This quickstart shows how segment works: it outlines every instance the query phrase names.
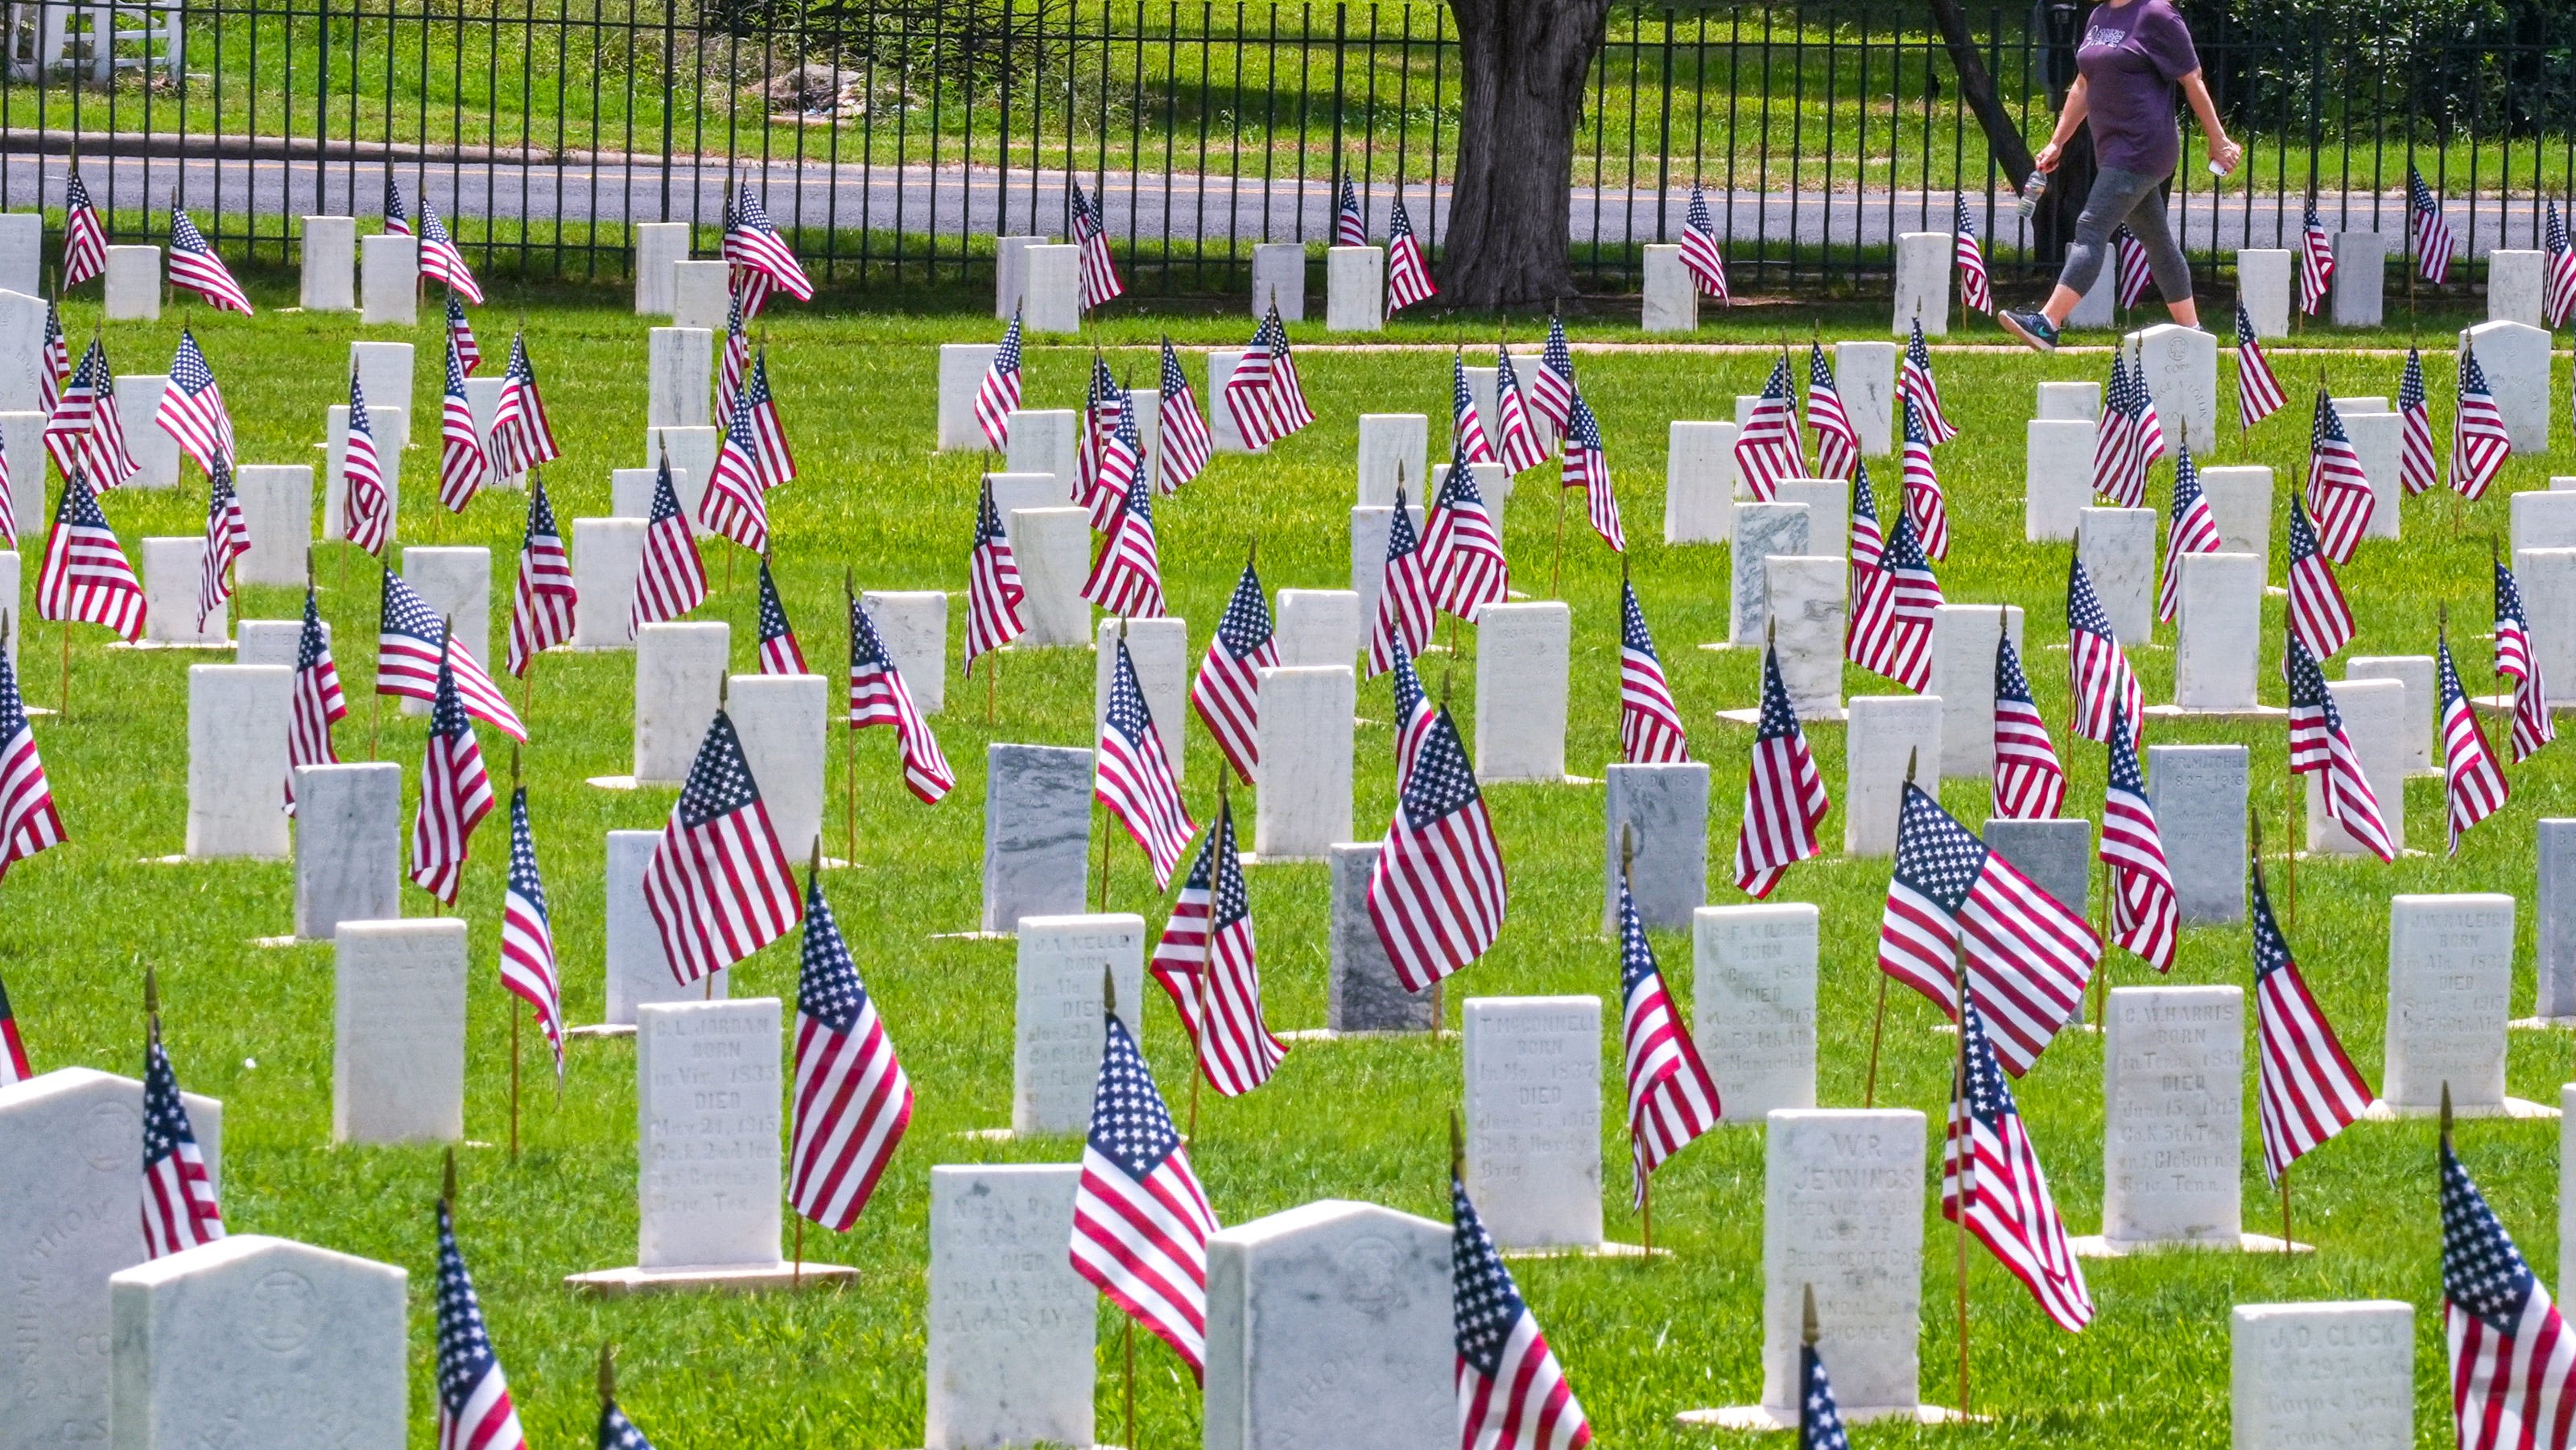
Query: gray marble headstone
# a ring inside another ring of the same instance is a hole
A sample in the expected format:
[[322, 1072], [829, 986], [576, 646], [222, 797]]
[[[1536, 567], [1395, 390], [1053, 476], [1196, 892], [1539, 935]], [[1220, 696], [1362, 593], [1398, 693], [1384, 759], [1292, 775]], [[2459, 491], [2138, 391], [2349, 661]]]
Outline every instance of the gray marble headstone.
[[2018, 606], [1983, 604], [1946, 604], [1935, 607], [1930, 645], [1931, 665], [1928, 692], [1942, 700], [1940, 775], [1945, 778], [1979, 779], [1991, 776], [1994, 753], [1994, 682], [1997, 638], [2008, 633], [2017, 653], [2023, 648], [2023, 612]]
[[1847, 556], [1852, 485], [1841, 479], [1783, 479], [1775, 487], [1775, 501], [1790, 504], [1804, 503], [1810, 509], [1808, 530], [1809, 546], [1804, 552], [1817, 556]]
[[[1730, 627], [1728, 642], [1739, 647], [1760, 648], [1767, 616], [1764, 559], [1774, 555], [1810, 555], [1810, 510], [1803, 504], [1747, 502], [1736, 505], [1730, 547]], [[1814, 541], [1830, 549], [1837, 541], [1827, 539]]]
[[574, 649], [583, 651], [631, 649], [634, 587], [649, 526], [642, 518], [605, 517], [572, 519], [571, 555], [579, 596], [575, 608]]
[[2157, 516], [2155, 510], [2087, 507], [2078, 511], [2077, 548], [2116, 636], [2122, 645], [2131, 648], [2150, 641], [2153, 631], [2157, 565]]
[[779, 998], [648, 1003], [637, 1010], [636, 1054], [638, 1267], [647, 1270], [771, 1265], [780, 1262], [782, 1168], [782, 1018]]
[[996, 318], [1006, 320], [1018, 314], [1025, 306], [1028, 273], [1026, 251], [1031, 246], [1050, 244], [1051, 238], [1045, 235], [995, 236], [996, 264]]
[[2085, 819], [2012, 820], [1993, 818], [1986, 820], [1982, 838], [1993, 853], [2017, 869], [2057, 901], [2089, 919], [2089, 894], [2092, 821]]
[[2095, 422], [2099, 418], [2102, 383], [2090, 381], [2044, 381], [2036, 384], [2035, 419], [2040, 420]]
[[1064, 916], [1084, 907], [1093, 773], [1092, 751], [1085, 748], [996, 743], [988, 746], [981, 930], [991, 933], [1013, 934], [1024, 916]]
[[[1366, 645], [1377, 616], [1384, 575], [1389, 533], [1393, 522], [1393, 506], [1355, 506], [1350, 513], [1350, 586], [1358, 596], [1362, 648]], [[1419, 500], [1408, 501], [1407, 509], [1418, 541], [1425, 523], [1423, 508]]]
[[936, 423], [937, 448], [942, 451], [961, 450], [990, 450], [991, 442], [976, 414], [976, 397], [999, 349], [999, 343], [942, 343], [939, 348]]
[[294, 933], [302, 941], [331, 940], [342, 922], [384, 920], [399, 916], [404, 824], [402, 817], [403, 767], [394, 761], [306, 766], [297, 771]]
[[1909, 1410], [1918, 1403], [1927, 1131], [1924, 1115], [1912, 1110], [1809, 1110], [1775, 1110], [1765, 1136], [1763, 1404], [1783, 1423], [1796, 1425], [1805, 1383], [1799, 1372], [1805, 1290], [1812, 1285], [1821, 1332], [1817, 1352], [1828, 1362], [1845, 1417]]
[[1943, 701], [1937, 696], [1855, 696], [1849, 701], [1844, 788], [1838, 799], [1844, 811], [1844, 853], [1852, 857], [1894, 855], [1899, 809], [1910, 760], [1918, 785], [1937, 794], [1941, 774]]
[[1329, 852], [1330, 878], [1327, 1025], [1334, 1032], [1424, 1032], [1433, 1030], [1437, 996], [1431, 991], [1409, 992], [1397, 980], [1367, 907], [1368, 886], [1381, 848], [1381, 843], [1334, 843]]
[[1826, 556], [1772, 555], [1764, 571], [1766, 621], [1777, 622], [1776, 644], [1782, 680], [1794, 713], [1801, 721], [1841, 719], [1843, 712], [1841, 689], [1845, 653], [1847, 565], [1841, 554]]
[[2174, 879], [2181, 919], [2186, 925], [2240, 921], [2245, 917], [2249, 748], [2238, 744], [2212, 745], [2150, 745], [2146, 752], [2148, 789], [2168, 867]]
[[1114, 981], [1118, 1017], [1141, 1042], [1144, 1035], [1139, 996], [1143, 982], [1144, 922], [1137, 914], [1112, 913], [1023, 917], [1018, 930], [1012, 1130], [1017, 1134], [1080, 1134], [1088, 1129], [1104, 1042], [1103, 973]]
[[2403, 491], [2400, 470], [2403, 420], [2389, 412], [2346, 412], [2338, 405], [2340, 418], [2372, 497], [2372, 511], [2363, 536], [2367, 538], [2400, 538]]
[[685, 327], [655, 327], [648, 333], [648, 427], [695, 427], [711, 425], [714, 334], [704, 329]]
[[253, 1234], [229, 1237], [120, 1271], [107, 1280], [113, 1328], [111, 1420], [116, 1450], [171, 1450], [251, 1444], [325, 1446], [340, 1450], [403, 1450], [407, 1437], [407, 1274], [403, 1269], [282, 1239]]
[[1891, 456], [1902, 435], [1897, 423], [1896, 383], [1901, 347], [1896, 343], [1880, 340], [1847, 340], [1836, 342], [1833, 351], [1837, 386], [1846, 412], [1860, 438], [1865, 457]]
[[1091, 606], [1080, 594], [1088, 573], [1091, 541], [1087, 510], [1070, 506], [1019, 510], [1007, 516], [1007, 529], [1026, 595], [1024, 618], [1027, 628], [1014, 648], [1068, 647], [1086, 645], [1092, 641]]
[[155, 245], [113, 245], [107, 246], [102, 300], [105, 318], [111, 321], [156, 320], [160, 317], [162, 285], [161, 247]]
[[1087, 1447], [1093, 1442], [1097, 1294], [1091, 1284], [1074, 1271], [1063, 1249], [1073, 1233], [1073, 1206], [1081, 1168], [1069, 1163], [939, 1165], [930, 1170], [925, 1446], [930, 1450], [972, 1450], [1045, 1442]]
[[2536, 1015], [2544, 1019], [2576, 1017], [2576, 819], [2546, 818], [2537, 821], [2537, 862]]
[[1208, 1241], [1203, 1450], [1419, 1450], [1456, 1434], [1450, 1227], [1372, 1204], [1325, 1199], [1224, 1229]]
[[1079, 332], [1083, 315], [1080, 281], [1081, 247], [1064, 244], [1043, 244], [1025, 248], [1027, 274], [1023, 313], [1024, 329], [1031, 334], [1069, 334]]
[[1696, 761], [1670, 764], [1610, 764], [1606, 769], [1604, 928], [1617, 931], [1617, 890], [1624, 843], [1635, 851], [1628, 873], [1631, 895], [1644, 926], [1677, 931], [1688, 926], [1706, 898], [1710, 764]]
[[411, 326], [416, 324], [420, 274], [416, 237], [388, 233], [364, 236], [359, 239], [361, 322], [367, 326], [390, 325]]
[[0, 411], [14, 413], [38, 411], [42, 400], [43, 354], [46, 308], [41, 294], [0, 290]]
[[1488, 604], [1480, 610], [1476, 658], [1477, 700], [1508, 704], [1508, 708], [1479, 709], [1474, 720], [1475, 768], [1480, 781], [1560, 782], [1566, 775], [1566, 735], [1572, 622], [1570, 605], [1560, 601]]
[[2508, 498], [2509, 528], [2508, 548], [2515, 553], [2531, 549], [2556, 549], [2576, 547], [2576, 490], [2526, 490], [2513, 493]]
[[1356, 504], [1372, 506], [1392, 506], [1400, 479], [1410, 502], [1421, 502], [1432, 489], [1427, 473], [1428, 421], [1424, 414], [1364, 413], [1358, 419]]
[[292, 667], [281, 665], [213, 664], [191, 666], [188, 672], [188, 802], [185, 851], [191, 861], [232, 857], [279, 861], [289, 856], [290, 840], [282, 793], [287, 769]]
[[1774, 1109], [1816, 1106], [1816, 1018], [1820, 912], [1812, 903], [1789, 902], [1705, 907], [1694, 913], [1692, 1036], [1719, 1090], [1722, 1122], [1759, 1124]]
[[2183, 555], [2176, 592], [2175, 707], [2182, 711], [2242, 712], [2258, 708], [2259, 655], [2262, 593], [2266, 561], [2254, 554], [2205, 552]]

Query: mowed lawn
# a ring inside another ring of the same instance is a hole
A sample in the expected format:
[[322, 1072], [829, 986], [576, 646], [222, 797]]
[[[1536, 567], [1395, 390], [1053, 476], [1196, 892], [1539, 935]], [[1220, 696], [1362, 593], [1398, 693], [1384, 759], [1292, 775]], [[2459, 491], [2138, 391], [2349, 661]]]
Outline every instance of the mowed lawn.
[[[589, 1435], [598, 1345], [617, 1343], [626, 1405], [661, 1445], [911, 1447], [922, 1437], [927, 1173], [938, 1162], [1072, 1160], [1074, 1139], [998, 1144], [960, 1136], [1009, 1117], [1013, 946], [945, 937], [977, 925], [986, 743], [1088, 744], [1093, 662], [1087, 650], [1009, 655], [987, 724], [984, 683], [953, 680], [936, 727], [961, 784], [935, 809], [906, 794], [888, 731], [857, 743], [857, 865], [824, 883], [918, 1092], [910, 1135], [854, 1232], [807, 1235], [808, 1254], [861, 1269], [853, 1287], [801, 1296], [581, 1299], [562, 1278], [635, 1257], [635, 1058], [627, 1041], [575, 1041], [560, 1099], [529, 1033], [523, 1158], [507, 1158], [510, 1016], [495, 968], [507, 818], [484, 823], [461, 897], [473, 958], [461, 1235], [532, 1440], [562, 1447]], [[73, 630], [73, 714], [35, 725], [73, 842], [17, 868], [0, 888], [0, 960], [35, 1064], [139, 1071], [142, 963], [159, 967], [169, 1043], [184, 1085], [227, 1102], [222, 1194], [229, 1224], [393, 1262], [413, 1273], [413, 1443], [432, 1441], [434, 1150], [331, 1147], [331, 948], [252, 945], [291, 926], [289, 866], [141, 864], [183, 848], [187, 669], [216, 655], [108, 650], [104, 630]], [[2297, 1169], [2298, 1259], [2175, 1255], [2087, 1265], [2101, 1317], [2080, 1337], [2058, 1332], [1981, 1249], [1970, 1256], [1977, 1407], [1996, 1421], [1974, 1430], [1863, 1429], [1862, 1444], [2224, 1445], [2230, 1305], [2389, 1296], [2417, 1305], [2418, 1443], [2447, 1442], [2431, 1124], [2359, 1125]], [[772, 319], [771, 364], [804, 477], [771, 499], [781, 585], [810, 659], [839, 671], [843, 572], [863, 588], [960, 590], [981, 456], [932, 452], [937, 341], [995, 337], [982, 315], [798, 314]], [[1527, 1262], [1516, 1271], [1605, 1444], [1675, 1446], [1714, 1438], [1672, 1426], [1675, 1411], [1759, 1397], [1763, 1135], [1735, 1127], [1690, 1147], [1657, 1180], [1657, 1261]], [[1374, 1201], [1445, 1221], [1446, 1119], [1461, 1090], [1452, 1039], [1300, 1045], [1262, 1091], [1206, 1105], [1193, 1156], [1221, 1219], [1236, 1224], [1324, 1196]], [[1755, 699], [1755, 657], [1697, 648], [1726, 634], [1726, 549], [1660, 543], [1666, 422], [1726, 416], [1769, 370], [1762, 355], [1635, 351], [1580, 360], [1619, 484], [1636, 582], [1699, 757], [1713, 762], [1710, 902], [1740, 902], [1728, 868], [1750, 731], [1712, 718]], [[1267, 458], [1226, 457], [1157, 512], [1168, 593], [1201, 650], [1256, 534], [1265, 586], [1345, 587], [1357, 413], [1446, 409], [1446, 357], [1314, 347], [1299, 362], [1320, 422]], [[2433, 853], [2380, 863], [2302, 863], [2291, 941], [2356, 1061], [2379, 1079], [2390, 894], [2511, 891], [2530, 943], [2535, 817], [2576, 812], [2576, 745], [2512, 771], [2512, 803], [2445, 858], [2439, 782], [2408, 782], [2408, 837]], [[409, 331], [308, 314], [218, 318], [193, 316], [239, 425], [245, 462], [317, 461], [324, 407], [344, 398], [348, 339], [405, 336], [421, 345], [402, 539], [494, 548], [494, 641], [502, 641], [524, 496], [488, 495], [457, 520], [434, 503], [437, 313]], [[1570, 993], [1603, 998], [1603, 1192], [1610, 1235], [1631, 1239], [1613, 948], [1600, 931], [1602, 788], [1512, 785], [1489, 790], [1513, 884], [1503, 941], [1448, 996]], [[1940, 452], [1957, 538], [1940, 578], [1954, 601], [2009, 601], [2029, 610], [2027, 660], [2042, 712], [2065, 719], [2061, 546], [2022, 542], [2023, 429], [2037, 380], [2101, 377], [2108, 356], [1960, 352], [1936, 364], [1961, 439]], [[602, 1012], [602, 833], [662, 826], [675, 792], [604, 793], [582, 782], [630, 767], [631, 656], [553, 654], [539, 663], [525, 766], [573, 1022]], [[525, 316], [564, 458], [547, 477], [563, 520], [607, 511], [610, 468], [644, 464], [645, 322], [593, 298], [539, 294]], [[2440, 495], [2406, 504], [2403, 543], [2372, 542], [2343, 577], [2361, 625], [2355, 653], [2430, 653], [2443, 604], [2471, 688], [2487, 689], [2488, 549], [2508, 506]], [[1550, 588], [1561, 508], [1549, 473], [1529, 474], [1504, 516], [1516, 587], [1575, 609], [1569, 768], [1591, 775], [1617, 755], [1617, 560], [1566, 510], [1561, 590]], [[1823, 907], [1819, 1098], [1858, 1106], [1878, 985], [1872, 953], [1889, 863], [1834, 856], [1793, 869], [1777, 896]], [[2099, 1039], [2069, 1033], [2017, 1089], [2072, 1230], [2098, 1230], [2102, 1185]], [[1321, 864], [1250, 872], [1270, 1023], [1285, 1031], [1324, 1023], [1327, 881]], [[372, 707], [375, 564], [319, 550], [322, 603], [354, 705], [340, 752], [401, 761], [416, 789], [423, 722]], [[2469, 1164], [2545, 1279], [2557, 1272], [2554, 1123], [2473, 1122], [2459, 1133]], [[2294, 405], [2219, 457], [2272, 464], [2280, 514], [2305, 465], [2305, 395], [2320, 365], [2338, 393], [2393, 393], [2398, 359], [2303, 353], [2281, 365]], [[1879, 1099], [1941, 1118], [1954, 1050], [1927, 1003], [1892, 997]], [[2295, 824], [2281, 727], [2154, 721], [2147, 739], [2251, 745], [2255, 808], [2276, 844]], [[1927, 1183], [1922, 1364], [1925, 1399], [1954, 1400], [1953, 1244]], [[1148, 1340], [1138, 1354], [1139, 1441], [1166, 1450], [1197, 1441], [1198, 1394], [1173, 1356]], [[1361, 685], [1355, 832], [1379, 834], [1393, 795], [1386, 684]], [[205, 486], [193, 475], [179, 493], [115, 493], [104, 507], [127, 541], [200, 530]], [[2248, 984], [2247, 931], [2187, 930], [2173, 982]], [[2576, 1046], [2566, 1034], [2514, 1034], [2512, 1093], [2553, 1103]], [[738, 670], [755, 670], [753, 569], [708, 553]], [[1088, 355], [1057, 345], [1030, 351], [1029, 403], [1075, 406]], [[109, 329], [120, 372], [164, 369], [181, 319]], [[1149, 1003], [1145, 1043], [1172, 1101], [1186, 1093], [1187, 1044], [1167, 1008]], [[1464, 630], [1458, 663], [1434, 655], [1424, 674], [1472, 730], [1475, 632]], [[1137, 850], [1114, 844], [1110, 908], [1163, 917]], [[57, 628], [25, 625], [30, 702], [59, 703]], [[793, 996], [793, 936], [740, 969], [736, 994]], [[2277, 1227], [2257, 1153], [2249, 1052], [2243, 1180], [2248, 1228]], [[1244, 335], [1229, 314], [1116, 324], [1112, 341], [1145, 342], [1164, 324], [1207, 342]], [[2098, 813], [2104, 757], [2060, 733], [2077, 813]], [[2171, 627], [2134, 657], [2151, 702], [2171, 699]], [[1101, 1434], [1118, 1434], [1115, 1317], [1102, 1313]], [[1191, 806], [1213, 811], [1217, 754], [1190, 723]], [[2562, 446], [2511, 463], [2505, 490], [2576, 469]], [[1688, 936], [1655, 937], [1677, 996], [1694, 1000]], [[2265, 699], [2277, 703], [2282, 601], [2265, 600]], [[1842, 797], [1842, 728], [1810, 732], [1829, 788]], [[840, 850], [846, 755], [833, 744], [826, 836]], [[496, 368], [519, 300], [476, 318]], [[1981, 823], [1987, 784], [1949, 782], [1950, 808]], [[1809, 320], [1783, 309], [1733, 335], [1764, 342]], [[292, 591], [250, 590], [249, 616], [291, 617]], [[1828, 317], [1826, 335], [1874, 336], [1880, 315]], [[1153, 354], [1119, 350], [1112, 368], [1145, 383]], [[484, 730], [486, 756], [506, 790], [508, 742]], [[2136, 959], [2112, 957], [2115, 984], [2151, 980]], [[2514, 988], [2517, 1014], [2532, 1002], [2528, 944]], [[1852, 670], [1847, 693], [1895, 691]], [[442, 910], [407, 885], [407, 915]]]

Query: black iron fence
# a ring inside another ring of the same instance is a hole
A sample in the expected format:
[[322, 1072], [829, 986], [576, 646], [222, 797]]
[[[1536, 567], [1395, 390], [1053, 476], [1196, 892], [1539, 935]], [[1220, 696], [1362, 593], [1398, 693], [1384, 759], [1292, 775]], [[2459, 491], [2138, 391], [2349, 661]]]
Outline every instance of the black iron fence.
[[[302, 214], [377, 214], [387, 169], [438, 207], [478, 268], [536, 276], [620, 277], [636, 222], [687, 220], [712, 244], [729, 181], [752, 184], [819, 278], [861, 287], [971, 283], [990, 275], [995, 234], [1065, 233], [1068, 176], [1100, 195], [1130, 285], [1148, 294], [1212, 295], [1241, 289], [1254, 243], [1328, 236], [1334, 178], [1347, 167], [1380, 234], [1396, 192], [1438, 252], [1461, 99], [1458, 37], [1441, 6], [1136, 0], [745, 0], [700, 6], [641, 0], [402, 0], [75, 4], [13, 5], [0, 90], [0, 204], [59, 209], [73, 153], [118, 236], [157, 237], [180, 204], [229, 256], [291, 261]], [[1591, 69], [1568, 223], [1581, 271], [1604, 290], [1629, 284], [1644, 246], [1677, 236], [1693, 184], [1703, 186], [1742, 288], [1840, 288], [1884, 270], [1896, 233], [1946, 229], [1960, 194], [2001, 272], [2034, 271], [2044, 259], [1938, 36], [1835, 8], [1811, 17], [1789, 7], [1620, 10]], [[2409, 167], [2436, 187], [2468, 255], [2542, 243], [2546, 202], [2567, 203], [2576, 169], [2576, 38], [2436, 32], [2395, 4], [2362, 32], [2203, 36], [2203, 64], [2249, 159], [2225, 182], [2210, 177], [2193, 127], [2170, 203], [2188, 249], [2214, 266], [2240, 246], [2287, 245], [2311, 196], [2330, 227], [2400, 232]], [[2006, 111], [2035, 148], [2070, 65], [2044, 3], [2034, 15], [1989, 13], [1972, 41]]]

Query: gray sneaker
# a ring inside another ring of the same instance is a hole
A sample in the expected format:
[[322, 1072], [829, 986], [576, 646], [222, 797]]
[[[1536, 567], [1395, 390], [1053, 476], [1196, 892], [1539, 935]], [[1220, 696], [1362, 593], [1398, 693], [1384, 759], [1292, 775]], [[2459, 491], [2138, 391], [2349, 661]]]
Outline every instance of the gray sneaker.
[[1997, 313], [1999, 324], [2037, 352], [2049, 353], [2057, 350], [2059, 339], [2058, 328], [2039, 311], [2007, 311]]

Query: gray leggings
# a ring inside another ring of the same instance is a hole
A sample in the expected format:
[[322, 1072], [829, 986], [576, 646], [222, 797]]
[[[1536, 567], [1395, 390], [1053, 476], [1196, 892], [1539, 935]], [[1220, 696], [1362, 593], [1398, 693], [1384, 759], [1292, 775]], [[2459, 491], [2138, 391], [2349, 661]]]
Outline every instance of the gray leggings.
[[2166, 178], [2103, 166], [2097, 172], [2068, 248], [2058, 282], [2081, 295], [2092, 289], [2109, 254], [2112, 233], [2124, 222], [2143, 245], [2157, 291], [2167, 303], [2190, 300], [2193, 292], [2189, 268], [2170, 231], [2160, 187]]

